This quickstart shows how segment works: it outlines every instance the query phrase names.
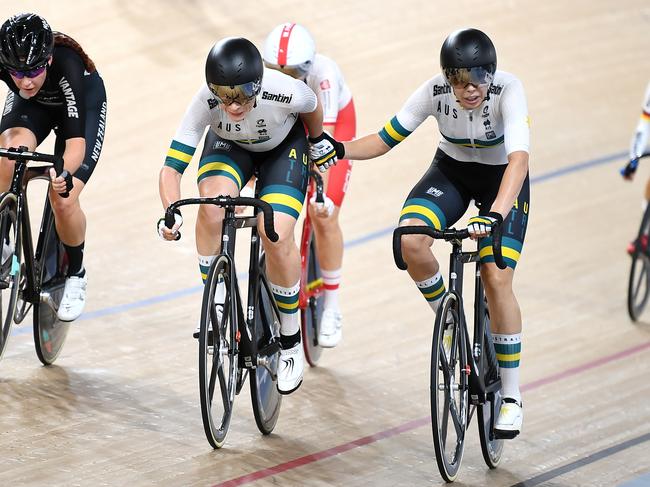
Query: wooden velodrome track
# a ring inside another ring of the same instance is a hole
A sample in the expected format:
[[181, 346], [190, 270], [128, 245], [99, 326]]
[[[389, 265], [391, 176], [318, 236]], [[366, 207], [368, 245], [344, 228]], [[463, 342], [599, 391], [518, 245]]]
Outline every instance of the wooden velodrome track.
[[[0, 486], [194, 486], [223, 485], [344, 486], [417, 486], [442, 484], [435, 463], [429, 419], [428, 375], [432, 315], [407, 275], [394, 268], [389, 237], [406, 194], [428, 166], [439, 137], [434, 121], [429, 121], [386, 157], [356, 164], [341, 219], [347, 243], [342, 294], [345, 322], [343, 343], [323, 356], [321, 366], [307, 371], [302, 389], [284, 400], [275, 433], [263, 438], [256, 429], [246, 387], [238, 399], [226, 446], [214, 452], [204, 438], [199, 409], [196, 342], [190, 336], [198, 318], [201, 294], [193, 238], [194, 212], [185, 211], [184, 239], [174, 244], [160, 242], [153, 227], [161, 212], [157, 188], [157, 174], [178, 121], [202, 79], [205, 54], [216, 38], [242, 34], [260, 45], [271, 28], [286, 19], [304, 23], [314, 33], [320, 51], [338, 61], [355, 96], [360, 135], [380, 129], [421, 82], [438, 72], [439, 45], [450, 31], [469, 24], [487, 31], [497, 46], [500, 68], [517, 74], [525, 85], [532, 121], [531, 218], [515, 284], [524, 316], [522, 375], [525, 411], [524, 434], [507, 444], [501, 466], [493, 472], [484, 466], [473, 421], [458, 485], [650, 486], [650, 313], [636, 326], [626, 317], [625, 298], [629, 260], [624, 247], [637, 229], [643, 184], [650, 171], [642, 166], [632, 185], [619, 177], [650, 71], [650, 5], [642, 0], [615, 3], [607, 0], [454, 2], [421, 1], [237, 2], [120, 0], [77, 2], [3, 2], [0, 17], [31, 8], [45, 16], [54, 28], [75, 36], [95, 60], [108, 87], [108, 124], [104, 153], [82, 199], [88, 220], [86, 263], [90, 278], [86, 313], [72, 328], [56, 365], [42, 368], [34, 352], [30, 318], [14, 330], [0, 368]], [[196, 195], [195, 170], [189, 169], [183, 182], [184, 195]], [[438, 254], [445, 263], [447, 248], [439, 245]]]

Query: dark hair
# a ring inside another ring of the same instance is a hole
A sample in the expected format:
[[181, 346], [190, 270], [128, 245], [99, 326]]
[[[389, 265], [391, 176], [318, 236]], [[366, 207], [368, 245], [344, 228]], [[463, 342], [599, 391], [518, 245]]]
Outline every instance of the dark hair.
[[89, 73], [96, 71], [95, 64], [85, 52], [78, 42], [69, 36], [65, 34], [54, 31], [54, 46], [64, 46], [72, 49], [79, 54], [84, 64], [86, 71]]

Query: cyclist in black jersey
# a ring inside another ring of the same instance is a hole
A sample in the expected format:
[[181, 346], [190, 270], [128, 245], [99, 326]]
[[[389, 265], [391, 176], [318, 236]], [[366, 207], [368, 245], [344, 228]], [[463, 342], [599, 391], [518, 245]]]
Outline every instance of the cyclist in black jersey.
[[[87, 280], [83, 259], [86, 225], [86, 218], [79, 201], [79, 196], [91, 175], [100, 156], [104, 138], [107, 106], [104, 84], [93, 63], [78, 43], [65, 34], [53, 32], [45, 19], [33, 13], [22, 13], [11, 17], [0, 26], [0, 79], [6, 83], [9, 89], [0, 123], [0, 147], [26, 146], [30, 150], [35, 150], [53, 129], [56, 135], [55, 152], [64, 157], [64, 172], [57, 177], [52, 168], [49, 196], [55, 216], [57, 232], [66, 249], [69, 260], [69, 271], [64, 293], [58, 312], [61, 321], [74, 321], [84, 308]], [[0, 157], [0, 189], [6, 190], [9, 186], [14, 162]], [[68, 198], [61, 197], [67, 190], [70, 194]]]

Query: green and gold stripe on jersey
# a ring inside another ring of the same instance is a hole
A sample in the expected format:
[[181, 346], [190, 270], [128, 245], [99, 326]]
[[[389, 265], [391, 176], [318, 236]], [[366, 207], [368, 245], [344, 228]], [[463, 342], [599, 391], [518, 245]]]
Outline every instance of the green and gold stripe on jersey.
[[275, 212], [280, 212], [292, 216], [297, 220], [301, 212], [305, 196], [304, 192], [290, 186], [277, 184], [265, 186], [260, 193], [260, 199], [269, 203]]
[[442, 210], [435, 203], [423, 198], [411, 198], [406, 201], [401, 211], [399, 220], [400, 222], [407, 219], [414, 218], [422, 220], [430, 227], [440, 230], [444, 229], [447, 225], [446, 218]]
[[464, 147], [481, 149], [482, 148], [490, 148], [504, 143], [504, 137], [503, 135], [497, 138], [491, 140], [471, 139], [466, 138], [462, 139], [453, 138], [441, 133], [444, 139], [453, 144], [458, 145]]
[[413, 132], [404, 128], [398, 121], [397, 117], [393, 117], [378, 133], [381, 139], [391, 148], [395, 146], [409, 136]]
[[167, 154], [164, 165], [172, 168], [181, 174], [182, 174], [190, 163], [196, 149], [196, 148], [184, 144], [173, 139]]

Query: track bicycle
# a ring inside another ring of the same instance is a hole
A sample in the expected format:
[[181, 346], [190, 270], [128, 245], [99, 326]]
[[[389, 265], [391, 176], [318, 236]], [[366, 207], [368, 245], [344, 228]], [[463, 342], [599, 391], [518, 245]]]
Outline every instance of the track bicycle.
[[[273, 210], [269, 204], [256, 198], [218, 196], [179, 200], [168, 207], [165, 214], [165, 224], [170, 229], [174, 222], [174, 210], [186, 205], [210, 204], [225, 208], [221, 239], [221, 251], [211, 265], [203, 291], [199, 338], [199, 385], [202, 420], [208, 442], [215, 449], [223, 446], [231, 421], [235, 397], [241, 390], [248, 374], [250, 376], [250, 389], [255, 420], [259, 431], [266, 435], [273, 431], [279, 415], [282, 397], [277, 388], [277, 378], [280, 348], [280, 321], [278, 309], [265, 274], [265, 263], [258, 230], [258, 213], [262, 213], [265, 232], [271, 242], [279, 240], [273, 225]], [[244, 311], [235, 264], [235, 248], [237, 229], [251, 229], [247, 303]], [[235, 209], [238, 205], [255, 207], [255, 216], [236, 216]]]
[[[299, 294], [299, 307], [301, 315], [301, 327], [302, 341], [305, 357], [310, 366], [316, 366], [323, 350], [318, 341], [320, 322], [323, 312], [323, 301], [321, 295], [324, 290], [324, 286], [317, 254], [317, 247], [310, 214], [307, 210], [302, 229], [300, 247], [301, 263], [301, 284]], [[307, 206], [314, 194], [316, 203], [324, 203], [323, 178], [314, 170], [310, 168], [310, 182], [306, 197]]]
[[49, 179], [49, 169], [53, 166], [59, 175], [63, 168], [63, 157], [28, 151], [26, 147], [22, 146], [18, 148], [0, 149], [0, 156], [16, 161], [9, 191], [0, 194], [0, 234], [2, 238], [2, 257], [0, 263], [0, 317], [2, 329], [0, 336], [0, 357], [4, 353], [13, 322], [20, 324], [33, 306], [33, 329], [35, 346], [38, 357], [44, 365], [50, 365], [56, 360], [64, 344], [70, 324], [57, 319], [57, 311], [63, 295], [68, 264], [67, 254], [56, 232], [54, 218], [49, 198], [46, 196], [36, 247], [34, 248], [27, 195], [27, 185], [34, 179]]
[[[631, 264], [628, 282], [627, 305], [628, 313], [632, 321], [637, 321], [645, 309], [650, 297], [650, 250], [648, 247], [648, 243], [650, 236], [650, 204], [645, 209], [631, 255]], [[650, 156], [650, 153], [645, 153], [639, 159]], [[624, 168], [621, 172], [624, 176], [628, 174]]]
[[[495, 422], [501, 407], [501, 383], [496, 355], [491, 335], [488, 309], [480, 274], [480, 259], [478, 251], [462, 251], [462, 241], [470, 236], [467, 229], [457, 230], [453, 228], [438, 230], [424, 226], [406, 226], [395, 229], [393, 236], [393, 249], [396, 265], [403, 270], [408, 269], [401, 252], [401, 236], [411, 234], [422, 234], [451, 243], [448, 289], [443, 296], [435, 321], [431, 352], [430, 400], [434, 448], [439, 472], [445, 481], [452, 482], [457, 478], [464, 451], [465, 435], [474, 412], [477, 411], [478, 428], [483, 458], [490, 469], [496, 468], [501, 459], [503, 447], [503, 437], [498, 437], [494, 429]], [[476, 263], [475, 277], [473, 338], [471, 342], [464, 309], [463, 294], [463, 274], [464, 264]], [[496, 225], [492, 230], [493, 253], [497, 266], [503, 270], [506, 266], [501, 253], [501, 227]]]

